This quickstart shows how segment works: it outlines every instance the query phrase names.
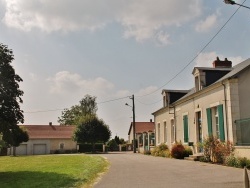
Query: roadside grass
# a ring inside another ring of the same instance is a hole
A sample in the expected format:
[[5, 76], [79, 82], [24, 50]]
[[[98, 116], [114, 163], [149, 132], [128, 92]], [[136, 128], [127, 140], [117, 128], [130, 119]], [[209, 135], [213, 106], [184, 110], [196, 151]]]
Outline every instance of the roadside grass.
[[89, 187], [96, 179], [99, 175], [99, 173], [105, 172], [108, 166], [108, 162], [103, 158], [99, 156], [75, 155], [41, 155], [37, 156], [20, 156], [14, 157], [6, 156], [0, 157], [0, 187], [9, 188], [24, 188], [22, 187], [29, 188], [35, 187], [38, 188], [54, 188], [61, 187], [59, 188], [76, 187]]

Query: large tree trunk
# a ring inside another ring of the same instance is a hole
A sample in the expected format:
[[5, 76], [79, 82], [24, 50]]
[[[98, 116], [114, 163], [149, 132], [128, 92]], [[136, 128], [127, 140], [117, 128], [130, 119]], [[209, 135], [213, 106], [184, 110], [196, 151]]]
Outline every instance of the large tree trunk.
[[16, 148], [17, 147], [13, 146], [13, 156], [16, 156]]

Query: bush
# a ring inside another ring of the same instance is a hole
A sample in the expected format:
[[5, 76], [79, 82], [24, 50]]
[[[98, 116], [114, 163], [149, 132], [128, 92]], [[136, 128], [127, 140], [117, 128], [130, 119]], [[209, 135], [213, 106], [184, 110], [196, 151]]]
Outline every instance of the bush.
[[235, 155], [232, 155], [225, 157], [225, 162], [223, 163], [227, 166], [235, 167], [239, 168], [240, 166], [240, 164], [239, 159], [234, 156]]
[[243, 168], [245, 167], [249, 169], [250, 167], [250, 160], [245, 157], [244, 158], [240, 157], [239, 159], [238, 157], [239, 162], [239, 166], [242, 168]]
[[144, 153], [144, 155], [151, 155], [151, 152], [149, 150], [145, 150]]
[[193, 151], [192, 151], [191, 147], [187, 146], [184, 146], [184, 150], [185, 148], [184, 153], [184, 157], [189, 157], [189, 155], [193, 155]]
[[171, 156], [169, 150], [168, 151], [168, 146], [165, 144], [164, 143], [160, 144], [159, 146], [157, 146], [152, 150], [151, 155], [156, 156], [165, 157], [169, 157]]
[[[79, 152], [82, 153], [88, 152], [92, 152], [92, 144], [86, 143], [80, 143], [79, 146]], [[103, 144], [101, 143], [96, 143], [95, 146], [95, 150], [101, 152], [103, 151]]]
[[228, 166], [240, 168], [245, 168], [243, 167], [250, 168], [250, 160], [245, 157], [236, 157], [233, 155], [229, 155], [231, 156], [227, 156], [225, 159], [225, 163], [224, 164]]
[[204, 156], [205, 160], [217, 163], [224, 163], [226, 157], [231, 155], [233, 153], [234, 149], [232, 142], [226, 141], [228, 142], [223, 142], [221, 141], [217, 138], [213, 136], [210, 136], [205, 139], [204, 138], [203, 144]]
[[180, 159], [184, 159], [185, 149], [181, 142], [178, 143], [177, 141], [177, 143], [173, 145], [171, 151], [171, 155], [173, 158]]

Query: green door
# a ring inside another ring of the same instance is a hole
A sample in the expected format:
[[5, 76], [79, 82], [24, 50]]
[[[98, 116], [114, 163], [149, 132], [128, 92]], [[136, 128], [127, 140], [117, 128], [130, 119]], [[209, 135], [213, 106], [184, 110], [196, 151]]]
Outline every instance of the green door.
[[186, 114], [184, 117], [183, 115], [183, 119], [184, 133], [184, 142], [189, 142], [188, 131], [188, 117]]

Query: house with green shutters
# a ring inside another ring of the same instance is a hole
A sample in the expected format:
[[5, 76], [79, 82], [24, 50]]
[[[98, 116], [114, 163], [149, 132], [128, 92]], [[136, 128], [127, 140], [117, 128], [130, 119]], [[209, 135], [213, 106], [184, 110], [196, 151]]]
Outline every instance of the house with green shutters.
[[226, 59], [224, 61], [217, 58], [211, 67], [194, 67], [192, 74], [194, 77], [194, 87], [189, 90], [162, 90], [163, 107], [152, 113], [154, 115], [155, 129], [155, 141], [157, 146], [162, 143], [166, 143], [170, 148], [176, 141], [180, 141], [185, 145], [191, 145], [195, 153], [200, 153], [198, 146], [197, 148], [197, 143], [202, 142], [203, 139], [209, 135], [214, 135], [222, 141], [232, 141], [234, 144], [236, 149], [235, 151], [237, 155], [250, 158], [250, 84], [250, 58], [232, 67], [232, 62]]

